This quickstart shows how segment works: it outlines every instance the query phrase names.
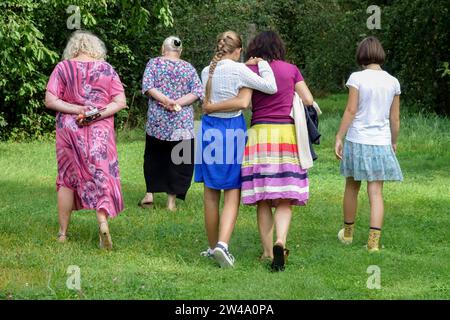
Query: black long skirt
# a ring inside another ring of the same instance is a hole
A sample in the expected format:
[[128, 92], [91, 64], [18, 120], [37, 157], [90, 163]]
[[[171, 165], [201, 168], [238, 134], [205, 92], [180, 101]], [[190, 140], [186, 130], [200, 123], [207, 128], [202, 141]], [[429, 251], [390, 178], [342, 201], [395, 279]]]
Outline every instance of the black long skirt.
[[165, 141], [146, 135], [146, 142], [144, 158], [144, 174], [148, 193], [164, 193], [176, 195], [178, 199], [185, 200], [187, 192], [191, 185], [194, 168], [194, 139], [178, 141]]

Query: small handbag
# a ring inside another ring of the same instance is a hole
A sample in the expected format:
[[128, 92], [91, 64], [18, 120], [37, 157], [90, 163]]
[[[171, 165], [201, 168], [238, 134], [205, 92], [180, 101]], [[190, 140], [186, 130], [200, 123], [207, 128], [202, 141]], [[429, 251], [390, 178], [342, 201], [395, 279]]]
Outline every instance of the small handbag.
[[99, 117], [101, 116], [101, 115], [100, 111], [96, 108], [93, 108], [93, 109], [83, 114], [79, 114], [77, 117], [76, 121], [79, 126], [85, 126], [89, 125]]

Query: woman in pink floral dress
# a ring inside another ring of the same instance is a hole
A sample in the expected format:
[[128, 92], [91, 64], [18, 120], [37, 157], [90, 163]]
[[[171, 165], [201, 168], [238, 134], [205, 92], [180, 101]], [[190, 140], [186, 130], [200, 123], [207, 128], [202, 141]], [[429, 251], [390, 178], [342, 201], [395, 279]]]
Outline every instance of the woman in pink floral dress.
[[[60, 228], [57, 240], [64, 243], [67, 239], [67, 231], [72, 211], [81, 209], [96, 210], [99, 225], [100, 247], [111, 250], [112, 244], [107, 219], [116, 217], [124, 208], [120, 180], [114, 128], [114, 114], [127, 106], [123, 87], [119, 77], [110, 64], [104, 61], [106, 50], [103, 42], [94, 35], [85, 31], [76, 31], [70, 39], [64, 52], [64, 60], [58, 63], [51, 75], [47, 87], [45, 102], [47, 108], [57, 111], [56, 120], [56, 149], [58, 172], [56, 184], [58, 196], [58, 209]], [[100, 116], [92, 123], [79, 123], [77, 117], [96, 108], [100, 111]]]

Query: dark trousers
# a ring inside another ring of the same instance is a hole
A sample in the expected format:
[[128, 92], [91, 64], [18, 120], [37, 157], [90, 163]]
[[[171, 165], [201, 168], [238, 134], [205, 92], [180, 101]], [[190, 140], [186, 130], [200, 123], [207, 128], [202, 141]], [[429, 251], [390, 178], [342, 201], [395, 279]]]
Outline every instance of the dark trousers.
[[194, 139], [179, 141], [165, 141], [146, 135], [146, 141], [144, 157], [144, 174], [148, 193], [164, 193], [176, 195], [180, 199], [184, 200], [192, 181], [194, 166]]

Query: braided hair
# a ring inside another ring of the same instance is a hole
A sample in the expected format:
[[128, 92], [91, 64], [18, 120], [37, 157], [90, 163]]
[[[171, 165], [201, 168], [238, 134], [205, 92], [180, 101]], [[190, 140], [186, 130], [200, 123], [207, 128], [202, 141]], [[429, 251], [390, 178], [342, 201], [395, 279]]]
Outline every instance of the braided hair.
[[227, 31], [220, 34], [217, 39], [217, 43], [216, 47], [215, 54], [210, 64], [209, 71], [209, 75], [208, 80], [206, 85], [205, 100], [206, 102], [210, 102], [212, 87], [212, 77], [219, 61], [221, 61], [224, 55], [233, 53], [237, 49], [242, 48], [242, 40], [240, 36], [236, 32], [232, 31]]

